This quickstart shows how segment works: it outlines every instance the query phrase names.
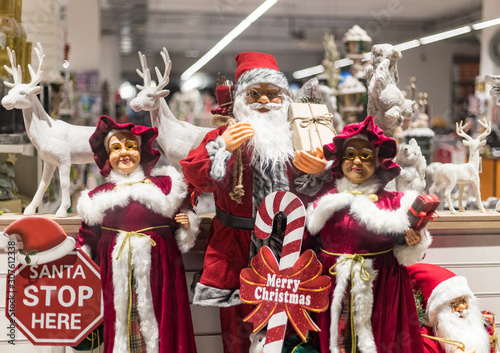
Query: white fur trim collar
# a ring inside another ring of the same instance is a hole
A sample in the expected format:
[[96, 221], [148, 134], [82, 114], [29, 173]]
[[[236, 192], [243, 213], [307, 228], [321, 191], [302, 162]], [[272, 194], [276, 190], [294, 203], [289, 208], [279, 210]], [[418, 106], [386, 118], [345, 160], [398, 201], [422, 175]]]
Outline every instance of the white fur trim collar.
[[356, 191], [360, 192], [364, 194], [370, 194], [375, 193], [382, 189], [380, 182], [374, 177], [363, 183], [357, 184], [350, 182], [347, 178], [343, 177], [337, 181], [336, 185], [338, 192]]
[[141, 181], [142, 180], [146, 177], [141, 166], [139, 166], [136, 170], [129, 174], [125, 174], [119, 171], [112, 170], [109, 175], [106, 179], [108, 182], [113, 183], [118, 185], [123, 184], [129, 182]]
[[[131, 200], [139, 202], [145, 205], [150, 209], [155, 212], [169, 218], [173, 217], [187, 193], [187, 188], [180, 173], [171, 166], [157, 168], [150, 174], [153, 176], [169, 176], [172, 181], [172, 188], [169, 194], [165, 195], [157, 186], [153, 184], [140, 183], [124, 186], [115, 190], [103, 191], [97, 193], [90, 198], [89, 195], [89, 190], [85, 190], [82, 194], [78, 202], [77, 209], [79, 215], [86, 224], [91, 225], [97, 225], [102, 223], [105, 213], [109, 209], [118, 206], [126, 206]], [[118, 185], [143, 180], [145, 176], [141, 169], [134, 172], [127, 176], [122, 174], [112, 172], [108, 178], [110, 182]]]
[[316, 205], [310, 205], [307, 212], [306, 225], [311, 234], [318, 234], [324, 226], [328, 220], [335, 212], [348, 208], [351, 216], [363, 224], [369, 230], [376, 233], [386, 233], [397, 234], [404, 233], [409, 227], [409, 221], [406, 213], [410, 206], [416, 195], [412, 193], [406, 193], [401, 200], [401, 208], [396, 210], [383, 210], [378, 208], [375, 203], [368, 198], [368, 194], [372, 193], [378, 186], [378, 184], [372, 183], [367, 186], [359, 186], [353, 190], [351, 186], [356, 186], [344, 178], [338, 181], [338, 191], [362, 191], [363, 195], [354, 195], [349, 193], [343, 192], [328, 194], [320, 198]]

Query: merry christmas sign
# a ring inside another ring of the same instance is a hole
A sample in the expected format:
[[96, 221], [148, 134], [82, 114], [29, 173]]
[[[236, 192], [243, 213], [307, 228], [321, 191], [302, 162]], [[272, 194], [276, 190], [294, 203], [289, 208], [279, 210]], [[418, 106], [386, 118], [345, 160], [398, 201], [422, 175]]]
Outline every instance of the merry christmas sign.
[[322, 266], [312, 250], [307, 250], [300, 256], [300, 250], [303, 237], [305, 220], [305, 209], [301, 201], [290, 192], [278, 191], [266, 197], [259, 208], [254, 231], [258, 237], [264, 239], [271, 234], [274, 217], [278, 212], [283, 212], [287, 217], [287, 222], [281, 258], [279, 265], [274, 255], [269, 247], [262, 247], [257, 254], [251, 261], [251, 268], [243, 269], [240, 275], [240, 298], [243, 302], [256, 305], [255, 309], [243, 320], [254, 324], [254, 334], [267, 324], [266, 343], [264, 347], [264, 353], [281, 352], [287, 321], [291, 323], [298, 335], [305, 341], [308, 330], [319, 331], [319, 329], [309, 316], [308, 311], [321, 312], [328, 308], [331, 285], [330, 277], [322, 275]]

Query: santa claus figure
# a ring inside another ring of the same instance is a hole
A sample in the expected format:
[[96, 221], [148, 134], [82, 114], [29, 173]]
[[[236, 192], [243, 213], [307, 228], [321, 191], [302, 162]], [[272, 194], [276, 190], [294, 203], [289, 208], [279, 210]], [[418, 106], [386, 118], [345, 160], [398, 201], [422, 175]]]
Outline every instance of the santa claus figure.
[[199, 222], [194, 212], [182, 208], [188, 191], [181, 175], [171, 166], [153, 169], [160, 156], [160, 152], [152, 148], [152, 144], [157, 135], [156, 128], [117, 123], [108, 117], [102, 115], [90, 140], [96, 163], [107, 182], [93, 190], [85, 190], [79, 200], [77, 209], [82, 221], [77, 244], [93, 258], [100, 267], [104, 308], [104, 353], [138, 352], [151, 353], [165, 352], [190, 353], [196, 352], [185, 274], [181, 253], [189, 250], [194, 244]]
[[490, 353], [490, 337], [485, 327], [483, 317], [476, 298], [469, 287], [465, 277], [459, 276], [448, 270], [436, 265], [420, 263], [407, 267], [411, 277], [417, 298], [422, 297], [425, 311], [425, 325], [421, 328], [424, 339], [425, 352], [434, 353], [467, 353], [471, 352], [482, 353]]
[[[195, 288], [193, 304], [221, 307], [221, 321], [224, 352], [229, 353], [248, 352], [251, 326], [241, 320], [253, 310], [252, 306], [242, 304], [239, 298], [239, 275], [241, 270], [249, 266], [249, 259], [256, 255], [261, 246], [268, 245], [279, 258], [283, 237], [274, 236], [262, 241], [253, 235], [254, 220], [258, 207], [264, 198], [273, 192], [281, 190], [295, 192], [306, 204], [332, 177], [326, 169], [326, 160], [301, 151], [294, 153], [288, 116], [291, 102], [291, 92], [285, 75], [280, 72], [274, 57], [265, 53], [247, 52], [236, 56], [237, 67], [235, 75], [236, 83], [233, 102], [233, 113], [236, 124], [220, 127], [208, 133], [200, 145], [189, 153], [188, 157], [180, 162], [187, 181], [202, 192], [215, 194], [216, 214], [211, 225], [201, 277]], [[307, 169], [308, 175], [296, 168]]]

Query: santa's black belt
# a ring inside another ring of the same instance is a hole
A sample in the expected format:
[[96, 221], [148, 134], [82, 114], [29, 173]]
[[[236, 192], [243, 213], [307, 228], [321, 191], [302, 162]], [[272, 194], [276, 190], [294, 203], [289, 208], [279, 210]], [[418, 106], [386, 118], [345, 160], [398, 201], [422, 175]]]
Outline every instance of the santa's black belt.
[[228, 214], [216, 207], [216, 212], [215, 216], [222, 224], [228, 227], [239, 229], [250, 230], [254, 229], [255, 222], [255, 218], [249, 218], [236, 216]]

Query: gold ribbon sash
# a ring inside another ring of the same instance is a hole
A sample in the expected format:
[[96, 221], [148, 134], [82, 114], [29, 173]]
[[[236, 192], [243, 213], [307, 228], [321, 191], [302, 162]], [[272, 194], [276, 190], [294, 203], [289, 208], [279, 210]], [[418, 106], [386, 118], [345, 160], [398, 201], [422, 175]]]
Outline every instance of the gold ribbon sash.
[[422, 337], [425, 337], [436, 341], [445, 343], [453, 345], [459, 348], [460, 350], [465, 351], [465, 347], [464, 343], [460, 342], [460, 341], [443, 338], [422, 334]]
[[128, 330], [127, 334], [128, 340], [128, 350], [130, 353], [131, 329], [131, 320], [132, 300], [133, 302], [132, 293], [132, 252], [131, 237], [147, 238], [152, 247], [156, 246], [156, 242], [148, 235], [143, 232], [151, 230], [163, 228], [169, 228], [169, 225], [161, 225], [159, 226], [154, 226], [142, 229], [135, 231], [126, 231], [118, 229], [101, 226], [102, 229], [107, 230], [114, 231], [118, 233], [122, 232], [126, 234], [125, 235], [116, 258], [118, 260], [123, 250], [126, 243], [128, 243], [128, 268], [129, 272], [128, 277], [129, 295], [128, 318], [127, 322]]
[[[370, 276], [369, 272], [365, 269], [364, 263], [365, 257], [371, 257], [380, 255], [385, 254], [390, 252], [394, 249], [392, 248], [382, 251], [373, 253], [357, 254], [348, 254], [332, 253], [325, 250], [321, 248], [321, 251], [328, 255], [337, 257], [344, 256], [340, 261], [338, 261], [328, 269], [329, 274], [334, 276], [338, 273], [334, 270], [337, 265], [342, 263], [346, 263], [351, 259], [350, 274], [350, 278], [351, 286], [352, 287], [355, 274], [354, 265], [359, 262], [360, 264], [360, 270], [359, 275], [362, 280], [366, 282], [370, 280]], [[352, 344], [351, 347], [351, 353], [356, 353], [357, 349], [357, 338], [356, 334], [354, 312], [355, 314], [354, 301], [354, 297], [351, 287], [350, 295], [350, 311], [351, 333]]]

